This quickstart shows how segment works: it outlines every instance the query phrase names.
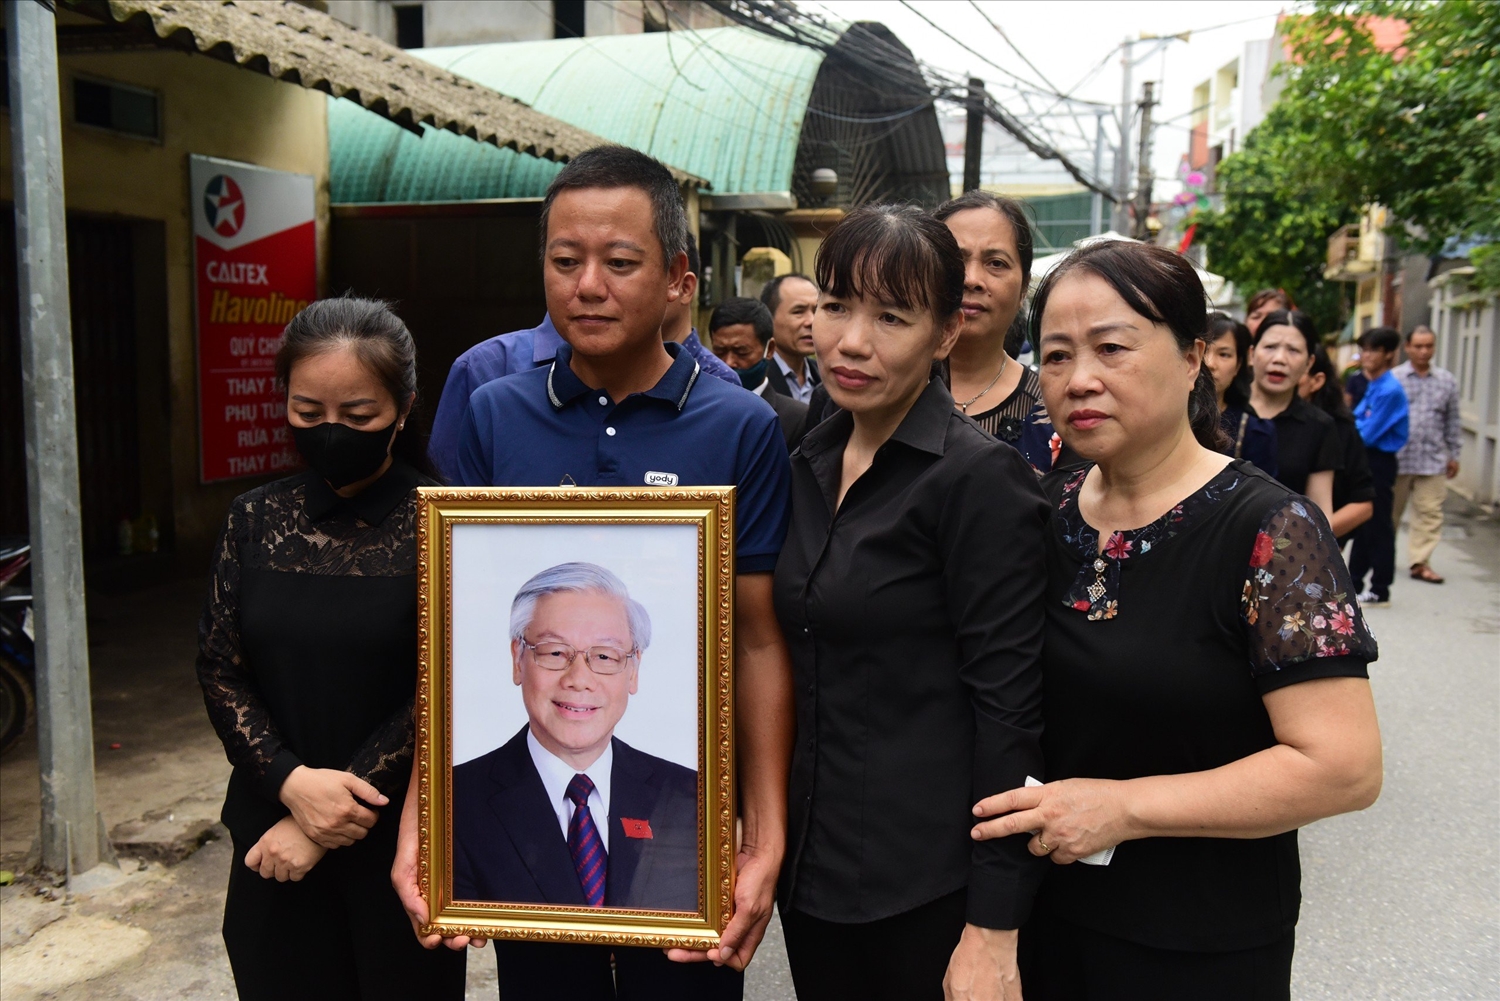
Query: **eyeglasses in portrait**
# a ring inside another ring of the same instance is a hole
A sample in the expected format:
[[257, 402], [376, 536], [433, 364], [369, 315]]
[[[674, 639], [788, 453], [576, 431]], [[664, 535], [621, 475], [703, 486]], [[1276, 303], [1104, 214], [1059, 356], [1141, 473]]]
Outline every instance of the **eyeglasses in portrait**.
[[733, 824], [731, 695], [732, 489], [678, 491], [563, 488], [544, 490], [423, 488], [419, 544], [419, 602], [423, 651], [417, 715], [423, 880], [434, 930], [451, 935], [702, 948], [715, 942], [729, 915]]

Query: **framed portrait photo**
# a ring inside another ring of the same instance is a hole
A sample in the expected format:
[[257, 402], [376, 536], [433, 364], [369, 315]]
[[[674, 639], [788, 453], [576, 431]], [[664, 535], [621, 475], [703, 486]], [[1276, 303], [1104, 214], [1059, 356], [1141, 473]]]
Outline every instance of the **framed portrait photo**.
[[733, 488], [560, 488], [420, 488], [418, 534], [419, 679], [416, 706], [420, 883], [430, 911], [429, 934], [692, 949], [712, 948], [731, 916], [735, 843], [733, 692]]

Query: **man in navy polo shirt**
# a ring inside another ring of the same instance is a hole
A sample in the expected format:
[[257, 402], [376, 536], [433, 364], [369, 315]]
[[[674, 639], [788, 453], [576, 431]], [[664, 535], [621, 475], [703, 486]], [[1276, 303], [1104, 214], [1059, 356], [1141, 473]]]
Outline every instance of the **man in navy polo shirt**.
[[[790, 663], [771, 600], [771, 574], [789, 519], [789, 465], [776, 416], [767, 404], [744, 390], [707, 377], [679, 344], [662, 342], [661, 327], [669, 302], [680, 297], [686, 272], [686, 222], [676, 185], [667, 169], [643, 154], [620, 147], [599, 147], [574, 158], [553, 181], [542, 207], [543, 269], [549, 313], [563, 342], [550, 365], [488, 382], [472, 393], [459, 438], [456, 480], [463, 485], [736, 485], [736, 683], [742, 844], [736, 860], [735, 913], [717, 948], [705, 953], [496, 941], [500, 995], [508, 1001], [520, 999], [740, 998], [743, 971], [766, 929], [785, 846], [786, 786], [794, 724]], [[416, 882], [416, 808], [404, 810], [392, 881], [416, 925], [427, 916]]]
[[[510, 332], [487, 339], [465, 351], [452, 365], [434, 416], [428, 456], [451, 483], [457, 475], [457, 457], [459, 437], [469, 398], [477, 388], [495, 379], [551, 364], [563, 342], [549, 314], [534, 328]], [[691, 278], [683, 283], [680, 295], [669, 304], [662, 331], [663, 338], [681, 343], [705, 373], [740, 387], [738, 376], [700, 342], [696, 331], [691, 328], [691, 308], [701, 271], [695, 241], [688, 233], [688, 255]]]

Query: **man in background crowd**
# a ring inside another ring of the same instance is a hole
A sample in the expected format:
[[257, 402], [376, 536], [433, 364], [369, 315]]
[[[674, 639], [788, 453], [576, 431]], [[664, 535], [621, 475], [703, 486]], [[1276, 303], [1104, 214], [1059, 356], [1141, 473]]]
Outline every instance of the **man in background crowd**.
[[715, 308], [708, 325], [714, 354], [738, 373], [744, 386], [766, 401], [777, 413], [789, 452], [795, 450], [806, 430], [807, 405], [775, 390], [767, 374], [770, 366], [769, 347], [773, 334], [773, 320], [770, 310], [759, 300], [745, 297], [731, 297]]
[[[549, 315], [545, 313], [539, 326], [506, 333], [484, 340], [465, 351], [452, 364], [434, 416], [428, 448], [429, 456], [447, 482], [454, 482], [458, 472], [458, 437], [471, 394], [481, 386], [493, 380], [531, 369], [551, 365], [563, 340]], [[684, 291], [671, 301], [662, 328], [663, 339], [680, 343], [703, 371], [733, 385], [741, 384], [737, 376], [701, 344], [691, 326], [691, 307], [702, 269], [695, 240], [688, 232], [689, 274], [683, 284]]]
[[775, 277], [762, 289], [760, 298], [773, 316], [773, 337], [771, 361], [767, 374], [773, 389], [806, 405], [822, 379], [813, 356], [812, 324], [818, 297], [817, 285], [809, 278], [799, 273]]
[[681, 293], [669, 303], [662, 328], [663, 340], [681, 344], [687, 353], [698, 363], [704, 374], [712, 375], [734, 385], [740, 385], [741, 381], [736, 373], [702, 343], [692, 323], [692, 307], [698, 291], [702, 267], [697, 242], [690, 230], [687, 235], [687, 251], [689, 271], [684, 280]]
[[[1389, 590], [1394, 577], [1395, 531], [1393, 516], [1393, 494], [1397, 471], [1397, 455], [1408, 439], [1408, 403], [1401, 385], [1391, 373], [1401, 342], [1399, 331], [1388, 327], [1375, 327], [1360, 337], [1361, 366], [1369, 382], [1354, 410], [1356, 425], [1366, 450], [1375, 488], [1374, 515], [1356, 530], [1349, 565], [1362, 605], [1389, 603]], [[1368, 589], [1363, 589], [1367, 575], [1371, 578]]]
[[1407, 558], [1411, 578], [1440, 584], [1445, 579], [1428, 565], [1443, 526], [1443, 505], [1446, 495], [1446, 481], [1458, 474], [1461, 442], [1457, 383], [1452, 373], [1432, 365], [1436, 344], [1435, 333], [1426, 325], [1418, 325], [1406, 336], [1406, 360], [1391, 373], [1403, 388], [1409, 407], [1409, 438], [1396, 457], [1398, 466], [1393, 503], [1393, 522], [1398, 526], [1409, 499], [1413, 507]]

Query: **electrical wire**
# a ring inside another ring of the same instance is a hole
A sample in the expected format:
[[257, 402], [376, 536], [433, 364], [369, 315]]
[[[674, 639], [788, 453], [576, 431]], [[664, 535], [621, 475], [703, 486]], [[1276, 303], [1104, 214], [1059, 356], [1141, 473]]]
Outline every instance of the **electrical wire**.
[[969, 0], [970, 4], [980, 15], [1036, 75], [1047, 86], [1060, 96], [1061, 92], [1010, 38], [1001, 26], [991, 18], [979, 5], [976, 0]]

